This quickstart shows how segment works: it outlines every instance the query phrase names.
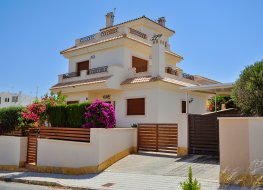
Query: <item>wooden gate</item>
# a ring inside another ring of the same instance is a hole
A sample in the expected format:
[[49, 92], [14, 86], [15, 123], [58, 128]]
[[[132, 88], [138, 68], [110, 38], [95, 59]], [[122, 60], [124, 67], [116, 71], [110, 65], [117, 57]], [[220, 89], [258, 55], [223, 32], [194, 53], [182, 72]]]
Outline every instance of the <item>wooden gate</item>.
[[219, 133], [217, 120], [217, 116], [214, 114], [210, 115], [188, 115], [189, 136], [189, 153], [192, 154], [218, 155], [219, 153]]
[[137, 143], [138, 147], [138, 151], [148, 151], [161, 152], [172, 153], [176, 154], [177, 152], [178, 136], [178, 131], [177, 124], [139, 124], [138, 127], [137, 133], [138, 137], [138, 141]]
[[39, 136], [39, 129], [33, 128], [34, 129], [29, 129], [28, 134], [28, 139], [27, 156], [27, 162], [28, 164], [32, 164], [36, 165], [37, 159], [37, 139]]
[[194, 114], [189, 114], [188, 117], [189, 139], [189, 153], [192, 154], [198, 154], [211, 155], [218, 156], [219, 154], [219, 128], [218, 117], [236, 117], [240, 116], [240, 115], [237, 110], [233, 109], [228, 109], [230, 110], [224, 110], [207, 114], [200, 115]]

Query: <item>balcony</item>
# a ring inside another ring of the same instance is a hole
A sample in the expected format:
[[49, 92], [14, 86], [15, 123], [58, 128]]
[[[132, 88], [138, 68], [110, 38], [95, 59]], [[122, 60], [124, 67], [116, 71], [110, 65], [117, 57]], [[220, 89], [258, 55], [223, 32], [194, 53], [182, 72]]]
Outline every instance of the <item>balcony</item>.
[[195, 80], [193, 75], [187, 74], [188, 73], [184, 73], [183, 72], [182, 77], [186, 79], [193, 80], [194, 81]]
[[103, 67], [92, 68], [88, 70], [83, 70], [79, 72], [72, 72], [60, 75], [59, 76], [59, 83], [64, 82], [70, 82], [80, 80], [93, 78], [106, 76], [109, 75], [108, 68], [108, 66], [101, 66]]
[[116, 37], [124, 35], [130, 36], [133, 38], [137, 39], [146, 43], [151, 43], [146, 34], [142, 32], [132, 28], [123, 27], [123, 26], [121, 27], [115, 27], [107, 29], [105, 29], [97, 33], [81, 38], [76, 40], [75, 43], [78, 46], [94, 43], [104, 40], [114, 37]]
[[178, 71], [174, 69], [171, 67], [166, 67], [165, 70], [166, 73], [173, 75], [178, 76]]
[[91, 69], [90, 68], [87, 72], [88, 75], [93, 74], [101, 73], [108, 72], [108, 66], [102, 66], [104, 67], [99, 67]]

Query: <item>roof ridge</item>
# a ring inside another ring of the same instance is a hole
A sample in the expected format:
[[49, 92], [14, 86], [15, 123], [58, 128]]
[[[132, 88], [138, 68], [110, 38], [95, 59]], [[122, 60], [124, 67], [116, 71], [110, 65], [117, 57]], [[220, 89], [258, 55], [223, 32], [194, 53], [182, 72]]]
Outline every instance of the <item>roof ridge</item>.
[[108, 29], [121, 25], [126, 24], [126, 23], [135, 21], [143, 18], [147, 19], [152, 22], [170, 31], [174, 33], [175, 33], [175, 31], [166, 27], [167, 26], [163, 26], [153, 20], [148, 17], [144, 15], [143, 16], [133, 19], [120, 23], [109, 27], [107, 27], [100, 29], [100, 31]]

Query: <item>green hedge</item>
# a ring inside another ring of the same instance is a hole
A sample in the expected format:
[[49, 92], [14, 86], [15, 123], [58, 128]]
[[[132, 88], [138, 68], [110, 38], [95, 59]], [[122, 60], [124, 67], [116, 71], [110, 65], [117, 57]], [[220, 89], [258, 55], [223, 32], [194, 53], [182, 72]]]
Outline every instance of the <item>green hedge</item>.
[[21, 110], [22, 112], [23, 107], [8, 107], [4, 108], [1, 108], [0, 111], [0, 132], [7, 133], [13, 131], [18, 125], [18, 119], [21, 115]]
[[87, 102], [79, 104], [63, 105], [48, 107], [47, 110], [47, 116], [48, 120], [52, 127], [64, 127], [75, 128], [79, 128], [84, 124], [85, 120], [84, 114], [85, 112], [85, 108], [91, 104], [88, 102]]

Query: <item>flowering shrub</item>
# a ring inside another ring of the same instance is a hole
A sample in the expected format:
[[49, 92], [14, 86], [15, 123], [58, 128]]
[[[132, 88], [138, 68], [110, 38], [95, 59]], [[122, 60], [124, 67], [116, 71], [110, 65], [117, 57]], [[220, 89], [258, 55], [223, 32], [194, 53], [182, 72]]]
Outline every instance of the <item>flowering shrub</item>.
[[56, 93], [58, 94], [54, 94], [52, 91], [50, 95], [46, 94], [44, 96], [41, 100], [42, 103], [46, 105], [46, 107], [50, 106], [54, 106], [61, 105], [65, 104], [65, 99], [66, 97], [61, 94], [61, 92]]
[[29, 127], [38, 127], [44, 124], [47, 120], [47, 115], [46, 111], [48, 107], [63, 104], [65, 103], [65, 97], [61, 95], [61, 93], [56, 94], [52, 93], [51, 94], [51, 95], [46, 94], [40, 101], [36, 100], [33, 104], [27, 106], [21, 113], [21, 117], [19, 117], [19, 125], [22, 130], [22, 131]]
[[86, 108], [85, 117], [86, 123], [83, 124], [83, 127], [86, 128], [112, 128], [114, 127], [116, 123], [115, 112], [114, 108], [111, 104], [100, 100], [96, 100], [96, 101]]
[[46, 119], [45, 115], [46, 107], [42, 102], [37, 102], [37, 101], [32, 104], [27, 106], [21, 113], [22, 118], [20, 118], [20, 126], [22, 127], [26, 125], [32, 126], [36, 126], [37, 127], [44, 123], [45, 119]]

